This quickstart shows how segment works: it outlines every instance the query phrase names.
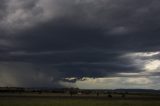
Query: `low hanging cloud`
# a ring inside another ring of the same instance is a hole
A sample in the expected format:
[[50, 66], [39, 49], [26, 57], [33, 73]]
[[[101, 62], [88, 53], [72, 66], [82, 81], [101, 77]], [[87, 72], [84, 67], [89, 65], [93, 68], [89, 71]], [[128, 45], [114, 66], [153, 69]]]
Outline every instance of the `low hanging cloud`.
[[[32, 86], [36, 85], [37, 87], [44, 86], [50, 87], [66, 85], [66, 81], [71, 82], [69, 86], [73, 86], [71, 83], [77, 83], [78, 81], [82, 81], [80, 85], [84, 84], [82, 80], [85, 77], [91, 78], [92, 80], [96, 80], [96, 78], [113, 77], [119, 77], [130, 82], [124, 83], [125, 87], [129, 86], [129, 83], [135, 83], [137, 78], [143, 82], [149, 82], [151, 89], [157, 86], [156, 79], [159, 75], [159, 60], [160, 55], [159, 51], [160, 45], [159, 28], [160, 14], [159, 16], [160, 6], [160, 0], [118, 0], [66, 0], [20, 0], [1, 0], [0, 9], [0, 29], [1, 33], [0, 38], [0, 60], [1, 72], [0, 86]], [[138, 84], [138, 87], [145, 87], [145, 84]], [[118, 84], [112, 80], [113, 87]], [[75, 78], [72, 82], [69, 78]], [[128, 77], [132, 77], [132, 79], [126, 78]], [[151, 77], [144, 77], [149, 76]], [[156, 78], [149, 78], [154, 77]]]

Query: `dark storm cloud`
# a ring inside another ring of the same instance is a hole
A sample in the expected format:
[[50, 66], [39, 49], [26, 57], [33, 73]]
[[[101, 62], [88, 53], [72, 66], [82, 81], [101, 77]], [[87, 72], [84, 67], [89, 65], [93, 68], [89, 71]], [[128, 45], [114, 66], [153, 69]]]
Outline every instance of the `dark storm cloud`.
[[[133, 61], [128, 58], [120, 57], [125, 54], [135, 52], [152, 52], [159, 51], [160, 46], [160, 33], [159, 29], [160, 15], [159, 16], [160, 8], [160, 1], [156, 0], [107, 0], [70, 0], [66, 1], [62, 0], [30, 0], [26, 1], [14, 0], [10, 0], [0, 3], [0, 9], [6, 11], [0, 11], [0, 16], [3, 16], [2, 21], [0, 21], [0, 30], [2, 30], [0, 37], [0, 61], [5, 62], [16, 62], [17, 64], [21, 62], [35, 64], [35, 67], [40, 67], [42, 63], [47, 68], [42, 71], [44, 75], [49, 73], [55, 77], [58, 71], [58, 78], [54, 79], [62, 79], [68, 77], [76, 77], [80, 78], [85, 77], [99, 77], [114, 76], [122, 72], [140, 72], [145, 70], [139, 68]], [[28, 73], [34, 72], [34, 69]], [[55, 69], [56, 72], [54, 76]]]
[[[117, 51], [135, 51], [139, 50], [143, 51], [148, 50], [146, 51], [156, 50], [158, 49], [159, 39], [159, 29], [158, 31], [159, 26], [157, 22], [159, 17], [157, 13], [160, 12], [155, 5], [160, 3], [155, 0], [154, 1], [148, 0], [144, 2], [140, 1], [128, 1], [124, 0], [118, 1], [105, 1], [101, 0], [99, 1], [90, 0], [85, 2], [83, 1], [78, 1], [75, 3], [71, 0], [67, 3], [71, 5], [62, 7], [66, 9], [61, 9], [57, 12], [64, 12], [64, 15], [55, 19], [49, 21], [44, 24], [40, 24], [37, 28], [37, 26], [32, 29], [20, 33], [20, 37], [15, 38], [15, 42], [19, 42], [20, 49], [35, 51], [44, 51], [49, 50], [47, 51], [58, 50], [84, 48], [89, 47], [93, 48], [97, 48], [108, 51], [114, 50]], [[57, 5], [65, 5], [62, 1], [57, 3]], [[22, 6], [28, 9], [28, 6]], [[154, 17], [152, 16], [157, 15]]]

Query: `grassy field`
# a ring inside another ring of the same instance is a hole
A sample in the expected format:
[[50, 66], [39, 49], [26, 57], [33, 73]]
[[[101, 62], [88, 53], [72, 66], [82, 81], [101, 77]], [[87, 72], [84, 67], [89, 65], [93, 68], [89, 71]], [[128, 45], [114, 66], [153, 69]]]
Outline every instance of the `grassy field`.
[[22, 96], [24, 95], [18, 96], [8, 96], [4, 95], [6, 96], [1, 97], [3, 96], [0, 97], [0, 106], [160, 106], [160, 101], [159, 97], [147, 96], [148, 97], [143, 96], [137, 97], [139, 96], [130, 97], [132, 96], [123, 99], [118, 97], [112, 98], [110, 98], [103, 96], [98, 97], [94, 96], [72, 96], [74, 97], [66, 96], [46, 96], [28, 95]]

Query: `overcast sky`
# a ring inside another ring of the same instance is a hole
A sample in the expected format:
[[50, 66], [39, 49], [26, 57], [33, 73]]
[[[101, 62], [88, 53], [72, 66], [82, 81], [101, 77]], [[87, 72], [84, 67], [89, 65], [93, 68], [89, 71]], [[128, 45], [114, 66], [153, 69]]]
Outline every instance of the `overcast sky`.
[[133, 88], [160, 89], [160, 13], [160, 0], [0, 0], [0, 86], [38, 87], [76, 87], [89, 89], [90, 88], [108, 89], [125, 88]]

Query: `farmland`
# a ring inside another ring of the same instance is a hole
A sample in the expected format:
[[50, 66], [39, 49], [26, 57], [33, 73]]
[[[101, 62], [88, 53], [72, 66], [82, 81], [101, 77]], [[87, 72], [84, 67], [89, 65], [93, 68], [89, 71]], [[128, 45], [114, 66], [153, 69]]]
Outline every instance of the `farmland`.
[[121, 98], [121, 96], [119, 95], [113, 94], [112, 96], [114, 97], [110, 98], [106, 95], [99, 95], [99, 96], [92, 94], [94, 95], [75, 95], [71, 96], [66, 94], [55, 94], [47, 93], [39, 94], [35, 93], [25, 94], [26, 93], [22, 94], [14, 93], [16, 94], [1, 94], [0, 97], [0, 106], [90, 106], [88, 105], [93, 106], [160, 106], [160, 99], [159, 95], [149, 95], [143, 94], [139, 95], [135, 94], [136, 95], [130, 95], [128, 94], [125, 98]]
[[88, 105], [95, 106], [144, 106], [160, 106], [160, 92], [159, 90], [143, 89], [125, 89], [107, 90], [108, 89], [102, 90], [87, 90], [75, 88], [71, 88], [53, 89], [37, 89], [29, 88], [31, 89], [25, 88], [3, 87], [1, 88], [0, 89], [0, 106], [90, 106]]

